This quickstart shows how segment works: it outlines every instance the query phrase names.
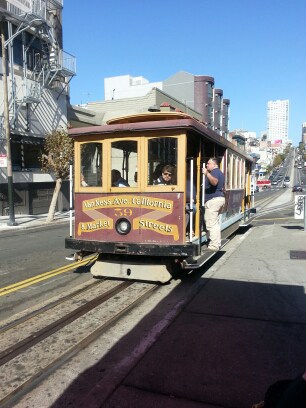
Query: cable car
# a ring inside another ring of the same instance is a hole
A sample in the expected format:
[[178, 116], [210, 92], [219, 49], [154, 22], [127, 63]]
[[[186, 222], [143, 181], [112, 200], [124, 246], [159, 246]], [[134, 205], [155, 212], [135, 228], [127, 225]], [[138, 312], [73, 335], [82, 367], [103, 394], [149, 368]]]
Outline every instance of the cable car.
[[73, 236], [65, 240], [66, 247], [75, 250], [75, 260], [91, 253], [96, 253], [98, 258], [90, 270], [94, 276], [164, 282], [169, 281], [175, 272], [199, 268], [213, 255], [207, 248], [207, 237], [203, 220], [205, 194], [203, 168], [210, 157], [218, 157], [220, 168], [225, 175], [226, 203], [220, 216], [222, 238], [225, 239], [241, 226], [249, 224], [252, 218], [251, 181], [253, 159], [239, 148], [187, 114], [178, 112], [153, 112], [114, 119], [101, 126], [70, 129], [69, 134], [74, 139], [75, 149], [74, 172], [74, 197], [75, 219]]

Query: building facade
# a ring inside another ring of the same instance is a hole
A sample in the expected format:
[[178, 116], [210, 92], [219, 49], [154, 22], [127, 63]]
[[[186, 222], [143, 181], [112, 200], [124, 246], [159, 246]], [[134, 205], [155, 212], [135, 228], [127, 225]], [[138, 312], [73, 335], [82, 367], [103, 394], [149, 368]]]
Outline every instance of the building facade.
[[269, 141], [274, 144], [287, 145], [289, 141], [288, 138], [289, 112], [289, 100], [278, 100], [276, 101], [269, 101], [267, 105], [267, 137]]
[[110, 120], [117, 117], [156, 111], [175, 111], [184, 112], [201, 121], [201, 115], [197, 112], [158, 88], [153, 88], [146, 94], [142, 96], [119, 99], [115, 99], [97, 102], [90, 102], [83, 106], [72, 106], [69, 110], [69, 120], [71, 127], [95, 126], [96, 125], [105, 124]]
[[302, 125], [302, 140], [301, 140], [305, 147], [306, 145], [306, 122], [303, 122]]
[[170, 77], [160, 82], [151, 83], [143, 77], [132, 77], [128, 75], [106, 78], [104, 82], [105, 101], [116, 100], [135, 97], [144, 97], [152, 88], [157, 88], [176, 100], [185, 107], [182, 111], [187, 111], [188, 108], [200, 113], [201, 121], [209, 128], [214, 130], [227, 139], [228, 133], [229, 111], [230, 99], [223, 99], [223, 90], [214, 88], [215, 81], [213, 77], [200, 75], [194, 75], [184, 71], [180, 71]]
[[[5, 57], [8, 84], [7, 95], [4, 94], [3, 55], [0, 51], [0, 154], [2, 158], [0, 169], [0, 215], [6, 215], [8, 206], [7, 189], [7, 170], [5, 166], [5, 159], [7, 151], [6, 138], [4, 100], [7, 96], [9, 106], [9, 126], [13, 175], [15, 213], [20, 214], [24, 213], [35, 214], [47, 212], [54, 187], [54, 177], [41, 171], [40, 157], [45, 135], [54, 130], [67, 127], [67, 111], [69, 103], [69, 82], [76, 72], [76, 58], [63, 50], [62, 17], [63, 0], [0, 0], [0, 14], [2, 18], [1, 24], [4, 35]], [[64, 185], [63, 190], [65, 195], [60, 197], [58, 209], [69, 208]]]
[[105, 101], [142, 96], [149, 92], [152, 88], [156, 87], [162, 90], [163, 86], [162, 82], [150, 83], [148, 80], [141, 76], [135, 77], [128, 75], [121, 75], [123, 76], [110, 77], [104, 79], [104, 97]]

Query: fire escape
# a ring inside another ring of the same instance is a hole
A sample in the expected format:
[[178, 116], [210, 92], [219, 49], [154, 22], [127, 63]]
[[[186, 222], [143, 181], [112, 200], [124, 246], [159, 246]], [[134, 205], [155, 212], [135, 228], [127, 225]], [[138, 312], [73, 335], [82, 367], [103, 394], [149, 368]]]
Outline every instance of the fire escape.
[[[39, 104], [42, 100], [43, 93], [45, 89], [52, 89], [57, 91], [59, 97], [67, 88], [71, 79], [76, 73], [76, 61], [75, 57], [62, 50], [61, 46], [62, 38], [58, 34], [56, 30], [56, 20], [63, 6], [63, 0], [31, 0], [28, 7], [21, 10], [11, 3], [7, 2], [7, 10], [4, 14], [8, 23], [8, 36], [4, 46], [8, 49], [9, 72], [11, 87], [9, 94], [9, 105], [10, 127], [14, 130], [21, 109], [32, 104]], [[21, 82], [16, 80], [14, 69], [14, 41], [17, 37], [22, 39], [22, 69]], [[33, 45], [37, 51], [33, 57]], [[28, 65], [31, 58], [31, 66]]]

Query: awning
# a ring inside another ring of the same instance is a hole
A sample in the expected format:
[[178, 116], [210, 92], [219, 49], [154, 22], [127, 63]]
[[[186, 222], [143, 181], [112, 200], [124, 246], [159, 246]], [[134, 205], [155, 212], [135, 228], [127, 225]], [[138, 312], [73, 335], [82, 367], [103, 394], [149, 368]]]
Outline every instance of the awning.
[[11, 134], [11, 140], [13, 143], [17, 143], [29, 145], [37, 146], [41, 146], [44, 144], [44, 140], [46, 139], [40, 137], [26, 136], [17, 135]]

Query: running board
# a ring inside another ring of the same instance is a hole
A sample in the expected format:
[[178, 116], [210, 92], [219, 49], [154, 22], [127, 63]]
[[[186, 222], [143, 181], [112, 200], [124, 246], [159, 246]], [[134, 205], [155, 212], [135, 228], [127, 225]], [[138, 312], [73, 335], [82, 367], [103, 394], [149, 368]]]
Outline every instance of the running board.
[[[202, 247], [201, 255], [199, 256], [190, 257], [186, 259], [182, 262], [182, 269], [185, 270], [190, 270], [197, 269], [204, 265], [207, 261], [219, 252], [220, 251], [213, 251], [209, 250], [205, 247]], [[221, 245], [220, 249], [221, 249], [231, 240], [227, 239], [222, 239], [221, 241]]]

